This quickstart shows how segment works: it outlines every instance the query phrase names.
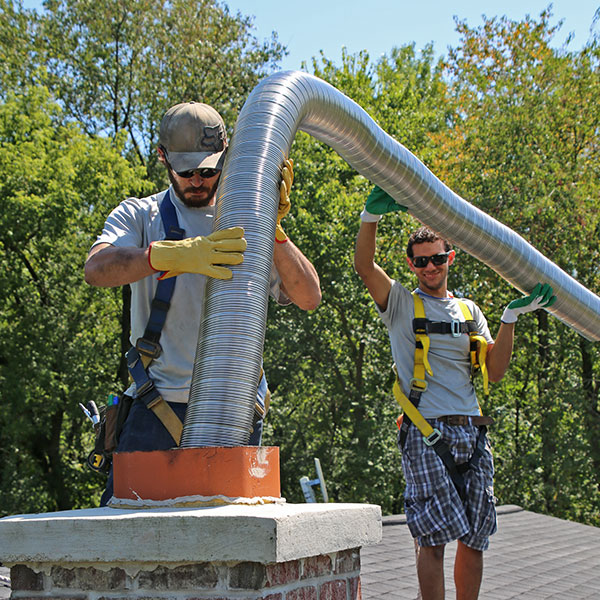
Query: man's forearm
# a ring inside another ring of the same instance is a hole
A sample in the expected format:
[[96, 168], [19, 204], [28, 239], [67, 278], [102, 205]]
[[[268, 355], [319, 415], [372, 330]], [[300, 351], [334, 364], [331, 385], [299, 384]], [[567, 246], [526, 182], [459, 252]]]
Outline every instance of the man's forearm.
[[284, 244], [275, 243], [274, 254], [274, 262], [281, 278], [283, 290], [290, 300], [303, 310], [313, 310], [318, 306], [321, 300], [321, 294], [319, 277], [314, 267], [296, 246], [289, 239]]
[[509, 365], [513, 348], [514, 333], [515, 323], [501, 323], [495, 342], [489, 352], [486, 360], [486, 364], [490, 381], [500, 381], [503, 377]]
[[100, 244], [91, 250], [85, 264], [85, 279], [88, 284], [100, 287], [115, 287], [135, 282], [156, 272], [151, 267], [148, 260], [148, 248], [122, 248], [113, 246], [109, 244]]
[[386, 310], [391, 286], [391, 280], [382, 268], [374, 262], [376, 243], [377, 222], [361, 222], [355, 249], [354, 264], [356, 271], [366, 286], [370, 294], [381, 310]]
[[370, 276], [375, 269], [375, 264], [374, 260], [376, 248], [376, 242], [377, 222], [368, 222], [370, 223], [361, 222], [359, 231], [356, 242], [354, 260], [354, 265], [356, 270], [359, 275], [364, 280]]

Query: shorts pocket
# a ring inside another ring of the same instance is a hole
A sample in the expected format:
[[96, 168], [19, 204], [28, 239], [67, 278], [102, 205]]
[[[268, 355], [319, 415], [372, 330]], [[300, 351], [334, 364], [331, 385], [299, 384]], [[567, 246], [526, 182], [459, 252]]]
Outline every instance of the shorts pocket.
[[496, 532], [497, 528], [497, 520], [495, 504], [495, 500], [492, 488], [486, 488], [483, 493], [481, 502], [477, 511], [470, 511], [469, 519], [471, 527], [471, 536], [478, 538], [487, 538]]
[[406, 483], [405, 496], [405, 512], [408, 526], [413, 537], [430, 535], [441, 529], [445, 522], [443, 511], [449, 502], [448, 479], [443, 465], [435, 453], [430, 448], [426, 448], [420, 454], [404, 455], [402, 461]]
[[426, 498], [435, 494], [439, 487], [445, 485], [443, 480], [447, 480], [446, 470], [441, 460], [432, 448], [429, 448], [422, 444], [418, 446], [406, 444], [405, 448], [406, 450], [402, 456], [402, 464], [406, 485], [405, 497], [409, 498], [420, 499]]
[[411, 533], [412, 537], [430, 536], [440, 530], [444, 523], [444, 521], [438, 496], [429, 496], [429, 497], [405, 499], [405, 513], [409, 529]]
[[496, 500], [494, 496], [493, 479], [494, 470], [491, 452], [487, 448], [477, 466], [467, 474], [467, 483], [469, 503], [469, 521], [472, 535], [481, 538], [488, 537], [497, 531]]

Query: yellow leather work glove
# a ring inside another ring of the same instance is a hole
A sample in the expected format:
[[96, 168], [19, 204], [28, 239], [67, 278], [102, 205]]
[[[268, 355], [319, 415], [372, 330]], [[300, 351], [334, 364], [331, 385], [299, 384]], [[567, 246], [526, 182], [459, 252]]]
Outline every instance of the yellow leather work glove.
[[179, 240], [167, 240], [152, 242], [150, 246], [149, 255], [150, 266], [155, 270], [165, 272], [159, 279], [169, 278], [184, 273], [197, 273], [220, 279], [232, 279], [232, 270], [216, 265], [224, 264], [231, 265], [236, 265], [243, 262], [243, 252], [247, 245], [246, 241], [243, 237], [245, 231], [240, 227], [234, 227], [214, 232], [208, 236], [201, 236]]
[[287, 242], [288, 238], [281, 226], [281, 221], [289, 212], [291, 205], [289, 196], [291, 191], [294, 176], [293, 171], [293, 159], [285, 159], [282, 171], [282, 179], [280, 183], [280, 198], [277, 216], [275, 238], [278, 243], [283, 243]]

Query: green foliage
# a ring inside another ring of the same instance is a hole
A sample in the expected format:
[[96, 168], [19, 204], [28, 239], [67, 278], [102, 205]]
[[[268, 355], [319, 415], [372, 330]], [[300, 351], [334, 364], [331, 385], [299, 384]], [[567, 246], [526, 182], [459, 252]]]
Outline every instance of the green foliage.
[[85, 136], [75, 125], [61, 125], [61, 113], [43, 88], [33, 88], [26, 93], [10, 96], [0, 107], [0, 258], [0, 417], [0, 510], [1, 514], [71, 508], [88, 504], [98, 482], [82, 464], [91, 442], [91, 426], [84, 421], [77, 403], [102, 399], [114, 384], [120, 308], [115, 293], [91, 288], [83, 282], [83, 264], [88, 250], [109, 208], [127, 193], [137, 191], [139, 177], [108, 141]]
[[39, 64], [37, 60], [34, 41], [37, 22], [36, 12], [23, 10], [19, 4], [15, 5], [12, 0], [0, 0], [0, 98], [5, 99], [7, 90], [13, 90], [24, 85], [28, 85], [35, 81], [35, 75]]

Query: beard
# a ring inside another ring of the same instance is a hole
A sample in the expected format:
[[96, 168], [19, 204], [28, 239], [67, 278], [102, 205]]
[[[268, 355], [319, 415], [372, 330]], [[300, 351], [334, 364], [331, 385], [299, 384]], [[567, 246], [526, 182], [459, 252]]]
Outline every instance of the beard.
[[183, 186], [174, 177], [170, 169], [167, 169], [169, 178], [175, 192], [184, 204], [189, 207], [205, 207], [210, 205], [215, 196], [219, 180], [219, 176], [214, 183], [207, 183], [203, 180], [202, 186], [196, 187], [191, 185]]

